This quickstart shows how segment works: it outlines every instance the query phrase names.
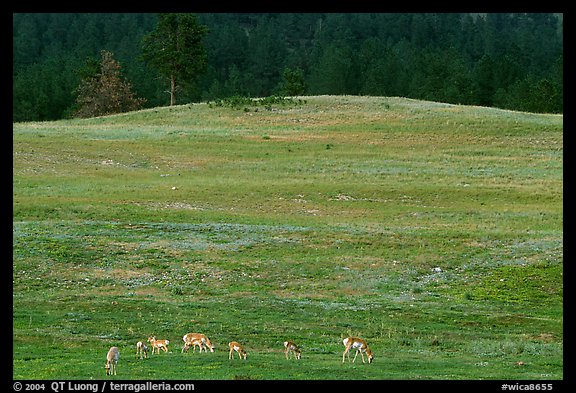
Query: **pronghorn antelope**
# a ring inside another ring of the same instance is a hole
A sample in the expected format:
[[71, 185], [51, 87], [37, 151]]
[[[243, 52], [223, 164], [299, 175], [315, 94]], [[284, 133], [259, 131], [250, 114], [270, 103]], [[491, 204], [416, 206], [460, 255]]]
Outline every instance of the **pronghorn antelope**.
[[149, 357], [148, 356], [148, 348], [144, 342], [140, 341], [138, 341], [136, 345], [136, 358], [140, 357], [139, 358], [141, 359]]
[[108, 352], [107, 355], [107, 360], [105, 366], [106, 371], [106, 375], [116, 375], [116, 368], [120, 355], [118, 347], [111, 347]]
[[189, 348], [193, 345], [193, 352], [195, 352], [197, 345], [200, 349], [201, 353], [203, 348], [206, 353], [208, 348], [212, 352], [214, 352], [214, 347], [208, 337], [203, 334], [199, 333], [188, 333], [183, 336], [184, 346], [182, 349], [182, 352], [188, 352]]
[[356, 349], [356, 353], [352, 362], [354, 362], [359, 352], [361, 354], [363, 363], [365, 363], [364, 356], [364, 351], [367, 355], [368, 359], [368, 363], [372, 363], [373, 359], [373, 354], [367, 344], [365, 340], [355, 337], [348, 337], [343, 340], [343, 343], [346, 348], [343, 354], [343, 364], [345, 360], [345, 355], [348, 354], [348, 360], [350, 360], [350, 356], [349, 352], [351, 348]]
[[291, 352], [295, 354], [294, 355], [295, 359], [300, 359], [301, 357], [301, 351], [297, 345], [294, 342], [290, 341], [285, 341], [284, 343], [286, 360], [287, 359], [289, 359], [289, 356]]
[[152, 355], [156, 349], [157, 354], [159, 354], [161, 348], [164, 352], [168, 352], [168, 348], [169, 340], [156, 340], [155, 336], [150, 336], [147, 341], [151, 343], [152, 347]]
[[242, 346], [237, 342], [233, 341], [229, 343], [230, 350], [229, 355], [229, 359], [233, 359], [233, 351], [236, 351], [238, 354], [240, 359], [242, 359], [246, 360], [247, 353], [246, 352]]

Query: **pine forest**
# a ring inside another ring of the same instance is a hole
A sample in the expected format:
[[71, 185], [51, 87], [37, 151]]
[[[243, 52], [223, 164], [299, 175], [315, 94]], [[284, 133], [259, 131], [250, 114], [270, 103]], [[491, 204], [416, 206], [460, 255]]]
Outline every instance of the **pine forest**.
[[[453, 13], [200, 13], [194, 14], [205, 31], [201, 42], [206, 54], [206, 65], [190, 82], [177, 86], [177, 104], [215, 100], [233, 96], [254, 97], [309, 95], [395, 96], [458, 104], [475, 105], [542, 113], [563, 113], [563, 14], [543, 13], [489, 13], [483, 14]], [[86, 88], [85, 77], [96, 72], [94, 68], [106, 57], [120, 81], [118, 85], [130, 90], [130, 102], [145, 108], [171, 105], [170, 82], [143, 57], [143, 40], [157, 25], [160, 14], [144, 13], [53, 13], [14, 13], [13, 18], [13, 122], [53, 120], [79, 116], [78, 95]]]

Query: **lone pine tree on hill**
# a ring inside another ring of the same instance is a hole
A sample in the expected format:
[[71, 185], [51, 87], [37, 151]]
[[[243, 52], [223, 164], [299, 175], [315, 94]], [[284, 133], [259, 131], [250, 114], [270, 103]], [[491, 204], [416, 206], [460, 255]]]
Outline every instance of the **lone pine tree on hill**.
[[[85, 118], [120, 113], [140, 109], [144, 103], [146, 99], [137, 98], [132, 91], [132, 87], [130, 83], [122, 79], [120, 64], [113, 57], [113, 53], [102, 49], [101, 54], [101, 61], [99, 65], [99, 71], [94, 75], [87, 75], [81, 81], [77, 89], [77, 96], [76, 103], [77, 109], [74, 114], [77, 117]], [[94, 66], [88, 63], [88, 67]]]
[[207, 54], [202, 42], [203, 37], [208, 33], [208, 28], [198, 23], [195, 15], [189, 14], [166, 13], [158, 15], [158, 23], [154, 30], [143, 38], [142, 45], [142, 58], [170, 80], [170, 105], [176, 105], [176, 92], [181, 86], [195, 82], [199, 75], [207, 69]]

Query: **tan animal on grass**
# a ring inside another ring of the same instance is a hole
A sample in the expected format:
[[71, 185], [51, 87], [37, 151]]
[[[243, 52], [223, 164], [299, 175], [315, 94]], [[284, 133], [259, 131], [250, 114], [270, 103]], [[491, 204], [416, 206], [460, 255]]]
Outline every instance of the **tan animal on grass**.
[[117, 365], [120, 355], [119, 348], [114, 346], [110, 348], [107, 354], [107, 360], [105, 365], [106, 375], [117, 375], [116, 369]]
[[299, 360], [301, 357], [301, 351], [297, 345], [292, 341], [289, 340], [284, 342], [285, 352], [286, 359], [289, 359], [290, 355], [290, 353], [293, 353], [295, 358]]
[[242, 345], [235, 341], [233, 341], [229, 343], [230, 352], [229, 353], [229, 360], [233, 359], [233, 353], [235, 350], [238, 354], [240, 359], [242, 359], [246, 360], [247, 353], [242, 346]]
[[208, 337], [203, 334], [199, 333], [188, 333], [183, 336], [184, 346], [182, 349], [182, 352], [188, 352], [189, 348], [193, 346], [193, 352], [195, 352], [197, 345], [200, 349], [201, 353], [203, 348], [206, 353], [208, 348], [212, 352], [214, 352], [214, 347]]
[[356, 353], [354, 358], [352, 362], [354, 362], [359, 352], [361, 354], [363, 363], [365, 363], [364, 357], [364, 353], [366, 353], [368, 359], [368, 363], [372, 363], [373, 359], [373, 354], [371, 350], [368, 346], [365, 340], [357, 337], [348, 337], [343, 340], [344, 347], [346, 347], [343, 355], [342, 362], [344, 363], [345, 359], [345, 355], [348, 354], [348, 359], [350, 362], [350, 349], [356, 349]]
[[148, 347], [144, 342], [140, 341], [138, 341], [136, 345], [136, 358], [142, 359], [148, 357]]
[[169, 340], [156, 340], [155, 336], [150, 336], [147, 341], [152, 345], [152, 353], [153, 355], [156, 349], [157, 354], [159, 354], [161, 348], [164, 352], [168, 352], [168, 350]]

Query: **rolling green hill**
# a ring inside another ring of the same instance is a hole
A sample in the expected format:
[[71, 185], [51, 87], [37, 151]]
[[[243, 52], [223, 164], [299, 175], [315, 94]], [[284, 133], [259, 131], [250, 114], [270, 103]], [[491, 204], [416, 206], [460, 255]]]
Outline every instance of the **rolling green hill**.
[[[563, 380], [563, 116], [526, 113], [387, 97], [316, 96], [267, 105], [248, 103], [237, 108], [209, 103], [157, 108], [95, 119], [13, 124], [13, 379], [103, 379], [106, 351], [114, 344], [121, 350], [117, 379], [371, 379], [380, 380], [451, 379]], [[372, 364], [342, 362], [342, 339], [349, 334], [365, 338], [376, 356]], [[204, 332], [216, 346], [215, 353], [181, 353], [184, 333]], [[170, 340], [169, 352], [136, 360], [136, 342], [151, 335]], [[285, 360], [282, 342], [291, 338], [302, 347], [302, 360]], [[247, 361], [229, 360], [227, 344], [234, 339], [246, 345]]]

